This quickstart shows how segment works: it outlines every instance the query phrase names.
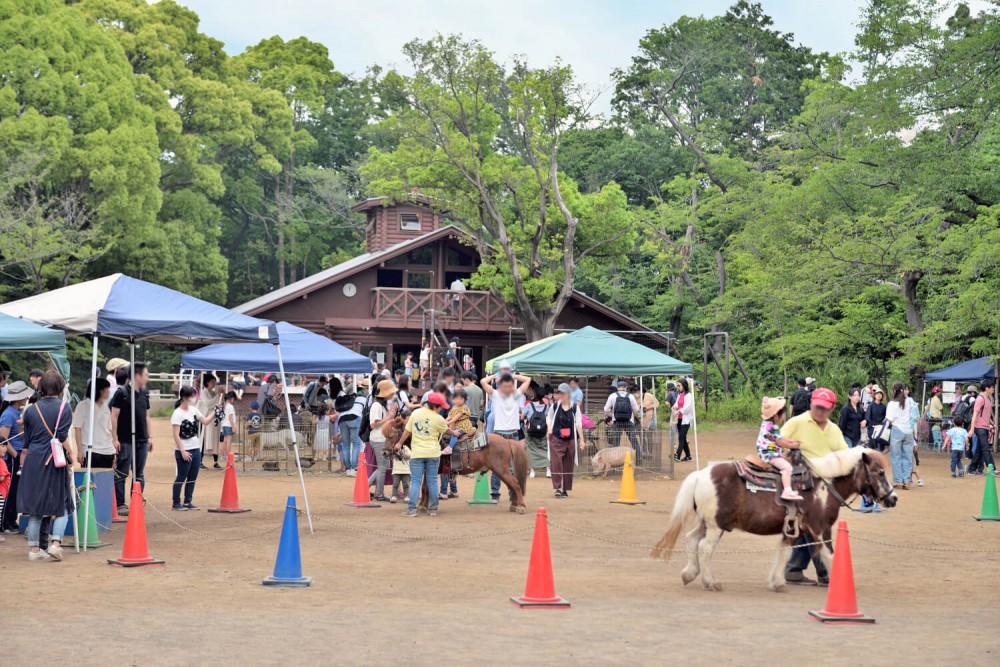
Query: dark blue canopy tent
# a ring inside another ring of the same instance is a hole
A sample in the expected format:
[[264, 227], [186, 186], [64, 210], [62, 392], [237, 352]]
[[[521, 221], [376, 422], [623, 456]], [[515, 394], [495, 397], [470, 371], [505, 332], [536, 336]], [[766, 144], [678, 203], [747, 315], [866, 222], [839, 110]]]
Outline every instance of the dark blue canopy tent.
[[[285, 322], [277, 322], [277, 328], [285, 371], [297, 373], [339, 373], [366, 374], [371, 371], [372, 363], [368, 357], [358, 354], [330, 339]], [[222, 344], [210, 345], [181, 355], [181, 367], [185, 369], [258, 372], [262, 373], [280, 371], [275, 346], [264, 345]]]
[[950, 381], [961, 382], [974, 382], [978, 383], [987, 382], [996, 378], [996, 363], [993, 357], [985, 357], [963, 362], [944, 368], [929, 372], [925, 376], [925, 381], [930, 382]]

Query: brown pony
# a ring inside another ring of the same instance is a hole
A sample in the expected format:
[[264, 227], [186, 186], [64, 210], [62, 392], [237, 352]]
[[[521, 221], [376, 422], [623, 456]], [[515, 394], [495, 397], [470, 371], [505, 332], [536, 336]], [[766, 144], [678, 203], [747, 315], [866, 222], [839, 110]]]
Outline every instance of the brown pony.
[[[510, 511], [524, 514], [526, 510], [525, 496], [528, 473], [528, 460], [524, 444], [518, 441], [509, 440], [495, 434], [488, 434], [486, 447], [463, 451], [461, 458], [463, 466], [460, 473], [467, 474], [488, 470], [499, 476], [502, 482], [507, 486], [511, 503]], [[401, 438], [407, 417], [397, 416], [383, 424], [382, 430], [386, 438], [385, 449], [392, 449]], [[427, 509], [429, 503], [428, 480], [425, 475], [421, 488], [421, 493], [418, 509]], [[441, 473], [450, 472], [450, 457], [443, 456]], [[513, 466], [514, 474], [510, 473]]]
[[[682, 583], [688, 584], [701, 574], [703, 587], [707, 590], [721, 591], [722, 585], [711, 573], [711, 557], [723, 533], [737, 529], [759, 535], [781, 534], [782, 538], [769, 578], [769, 589], [779, 592], [785, 585], [784, 571], [795, 539], [784, 534], [786, 509], [775, 501], [774, 494], [769, 492], [751, 492], [743, 479], [738, 476], [735, 461], [715, 464], [692, 473], [684, 481], [676, 499], [666, 533], [650, 555], [668, 559], [687, 518], [697, 516], [697, 523], [687, 534], [688, 565], [681, 572]], [[808, 464], [816, 480], [814, 488], [800, 492], [804, 500], [797, 502], [802, 533], [824, 542], [819, 551], [827, 562], [832, 554], [832, 529], [841, 507], [857, 494], [868, 495], [887, 507], [896, 506], [897, 497], [885, 476], [886, 460], [881, 453], [862, 447], [856, 447], [809, 460]]]

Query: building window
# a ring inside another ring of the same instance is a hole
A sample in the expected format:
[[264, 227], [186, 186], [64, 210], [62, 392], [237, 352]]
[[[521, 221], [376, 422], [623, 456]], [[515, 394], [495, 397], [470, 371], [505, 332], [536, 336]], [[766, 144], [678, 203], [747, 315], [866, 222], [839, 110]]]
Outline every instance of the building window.
[[470, 254], [463, 252], [451, 247], [449, 247], [447, 251], [447, 265], [450, 267], [469, 267], [473, 266], [475, 262], [475, 258]]
[[430, 289], [430, 274], [423, 272], [408, 272], [407, 277], [407, 287], [411, 289]]
[[381, 268], [377, 270], [377, 286], [384, 288], [403, 288], [403, 270], [385, 269]]
[[400, 214], [400, 229], [404, 231], [420, 231], [421, 228], [419, 215], [415, 214]]

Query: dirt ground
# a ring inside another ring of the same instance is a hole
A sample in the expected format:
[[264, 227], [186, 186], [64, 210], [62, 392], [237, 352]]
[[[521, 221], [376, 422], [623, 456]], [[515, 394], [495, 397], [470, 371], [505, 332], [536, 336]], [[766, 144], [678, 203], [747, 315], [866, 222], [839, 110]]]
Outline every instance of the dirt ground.
[[[570, 499], [554, 500], [547, 479], [528, 481], [529, 514], [509, 514], [505, 500], [499, 507], [468, 507], [473, 481], [460, 478], [461, 499], [442, 502], [440, 516], [404, 519], [397, 504], [371, 510], [346, 509], [354, 480], [324, 475], [306, 477], [317, 531], [310, 536], [304, 515], [300, 520], [303, 570], [317, 582], [309, 589], [263, 588], [259, 581], [272, 572], [286, 495], [299, 493], [296, 477], [242, 476], [239, 483], [241, 505], [254, 511], [244, 515], [169, 512], [173, 464], [165, 420], [155, 425], [159, 443], [147, 471], [147, 523], [151, 555], [166, 560], [166, 566], [118, 570], [105, 563], [120, 554], [124, 524], [104, 536], [113, 546], [83, 554], [68, 554], [62, 563], [28, 563], [22, 538], [10, 534], [0, 548], [0, 614], [5, 632], [4, 664], [20, 665], [49, 659], [60, 634], [65, 638], [61, 659], [84, 665], [297, 664], [413, 664], [417, 665], [522, 664], [660, 664], [997, 665], [1000, 648], [996, 575], [1000, 554], [1000, 523], [975, 523], [982, 492], [982, 478], [951, 480], [944, 455], [924, 454], [921, 470], [927, 485], [903, 493], [899, 507], [880, 515], [849, 514], [859, 608], [879, 621], [873, 626], [823, 626], [806, 615], [824, 606], [826, 589], [793, 587], [783, 593], [770, 593], [764, 584], [776, 539], [733, 534], [723, 538], [714, 564], [726, 590], [714, 594], [680, 583], [683, 556], [666, 563], [648, 558], [648, 548], [661, 536], [679, 481], [640, 480], [637, 494], [649, 504], [633, 507], [608, 504], [618, 493], [618, 479], [579, 481]], [[536, 507], [547, 507], [557, 593], [573, 602], [570, 610], [520, 610], [507, 600], [523, 592]], [[700, 436], [702, 459], [724, 459], [751, 451], [753, 433], [721, 430]], [[223, 474], [209, 470], [199, 479], [195, 501], [205, 508], [219, 502]], [[991, 553], [961, 553], [948, 549], [995, 550]]]

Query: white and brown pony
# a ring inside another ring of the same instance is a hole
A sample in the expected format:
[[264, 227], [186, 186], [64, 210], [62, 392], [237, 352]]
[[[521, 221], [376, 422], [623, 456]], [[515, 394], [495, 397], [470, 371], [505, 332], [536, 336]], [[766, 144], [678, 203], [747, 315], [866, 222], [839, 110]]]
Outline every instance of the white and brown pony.
[[[696, 517], [696, 524], [687, 534], [688, 563], [681, 573], [682, 582], [686, 585], [701, 575], [705, 590], [721, 591], [721, 584], [711, 572], [712, 555], [724, 533], [736, 529], [759, 535], [783, 535], [769, 578], [769, 589], [779, 592], [785, 585], [785, 569], [795, 538], [785, 535], [786, 508], [776, 503], [772, 492], [751, 492], [738, 474], [736, 462], [722, 462], [691, 473], [684, 481], [677, 496], [666, 533], [651, 554], [668, 560], [688, 517]], [[897, 497], [885, 476], [886, 460], [881, 453], [862, 447], [856, 447], [809, 460], [808, 464], [815, 479], [815, 487], [800, 492], [804, 499], [798, 502], [800, 530], [814, 541], [823, 541], [822, 545], [812, 547], [813, 553], [818, 549], [827, 563], [832, 553], [832, 528], [841, 509], [856, 495], [867, 495], [887, 507], [896, 506]]]

